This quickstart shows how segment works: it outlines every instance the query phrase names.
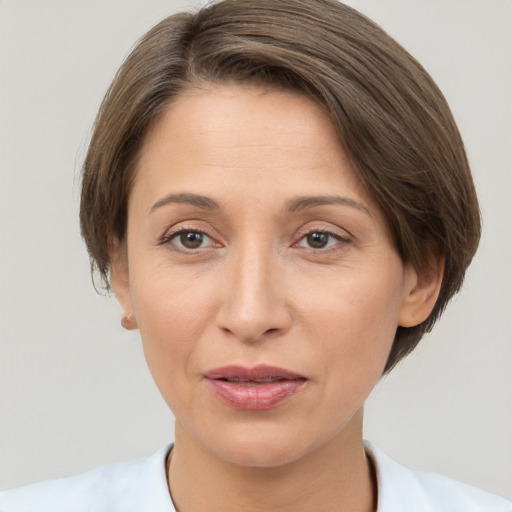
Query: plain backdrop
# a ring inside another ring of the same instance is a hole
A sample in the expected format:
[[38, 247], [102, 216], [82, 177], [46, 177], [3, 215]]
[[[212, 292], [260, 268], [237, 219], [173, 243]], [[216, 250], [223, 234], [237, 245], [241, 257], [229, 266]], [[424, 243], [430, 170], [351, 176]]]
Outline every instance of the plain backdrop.
[[[66, 0], [0, 0], [0, 343], [0, 489], [83, 471], [92, 467], [148, 455], [173, 438], [173, 419], [147, 371], [137, 333], [124, 332], [119, 325], [121, 312], [113, 298], [98, 296], [91, 285], [88, 259], [77, 228], [79, 172], [96, 109], [114, 73], [138, 37], [167, 14], [201, 4], [175, 0]], [[512, 2], [504, 0], [357, 0], [349, 2], [379, 23], [425, 65], [445, 93], [463, 134], [480, 196], [485, 235], [462, 292], [449, 307], [442, 321], [411, 357], [380, 383], [367, 404], [365, 436], [394, 458], [412, 468], [436, 471], [512, 498], [512, 174]]]

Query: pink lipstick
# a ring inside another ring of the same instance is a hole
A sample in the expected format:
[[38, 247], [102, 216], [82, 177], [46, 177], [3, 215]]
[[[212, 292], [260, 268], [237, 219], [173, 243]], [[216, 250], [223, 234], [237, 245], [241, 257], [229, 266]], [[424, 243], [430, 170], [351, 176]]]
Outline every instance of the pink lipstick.
[[234, 408], [248, 410], [262, 410], [274, 408], [299, 391], [304, 385], [307, 379], [303, 376], [278, 367], [262, 365], [251, 368], [233, 365], [210, 370], [204, 376], [214, 394], [224, 403]]

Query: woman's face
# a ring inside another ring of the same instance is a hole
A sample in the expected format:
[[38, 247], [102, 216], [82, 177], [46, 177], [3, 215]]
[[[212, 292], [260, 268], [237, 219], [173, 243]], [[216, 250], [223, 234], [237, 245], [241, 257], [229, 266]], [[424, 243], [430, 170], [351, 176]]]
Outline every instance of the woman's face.
[[293, 461], [353, 432], [358, 436], [363, 402], [380, 377], [398, 325], [410, 323], [417, 274], [402, 263], [391, 242], [382, 214], [361, 187], [326, 113], [311, 100], [289, 92], [267, 91], [250, 86], [227, 85], [193, 90], [179, 97], [147, 134], [129, 202], [126, 254], [112, 267], [112, 284], [124, 309], [133, 314], [141, 334], [147, 362], [160, 391], [177, 418], [176, 434], [226, 460], [250, 466], [271, 466]]

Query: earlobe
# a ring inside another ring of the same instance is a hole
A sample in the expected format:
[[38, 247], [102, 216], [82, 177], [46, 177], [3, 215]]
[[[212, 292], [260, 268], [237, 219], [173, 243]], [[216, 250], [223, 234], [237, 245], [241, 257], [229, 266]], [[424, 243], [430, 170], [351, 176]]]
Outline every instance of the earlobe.
[[124, 329], [129, 330], [134, 330], [138, 328], [136, 320], [133, 314], [134, 313], [127, 313], [125, 312], [122, 317], [121, 320], [121, 325]]
[[123, 310], [123, 315], [121, 321], [122, 327], [128, 330], [132, 330], [137, 329], [137, 324], [133, 309], [130, 286], [128, 264], [125, 244], [116, 241], [111, 244], [110, 259], [110, 285], [119, 303]]
[[442, 282], [444, 270], [444, 257], [440, 256], [432, 264], [428, 269], [422, 272], [416, 270], [410, 266], [405, 269], [404, 288], [404, 295], [402, 305], [399, 314], [398, 325], [402, 327], [413, 327], [421, 323], [426, 320], [432, 311], [438, 298]]

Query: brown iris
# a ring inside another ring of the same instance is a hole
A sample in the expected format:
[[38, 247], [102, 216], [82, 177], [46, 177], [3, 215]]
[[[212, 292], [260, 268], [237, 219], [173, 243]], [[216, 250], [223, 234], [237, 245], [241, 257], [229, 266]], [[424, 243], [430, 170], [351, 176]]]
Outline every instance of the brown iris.
[[328, 244], [329, 238], [329, 234], [320, 232], [314, 232], [306, 235], [307, 242], [310, 247], [318, 249], [324, 248]]
[[200, 247], [204, 240], [204, 236], [202, 233], [190, 231], [185, 231], [187, 232], [182, 232], [179, 236], [180, 241], [183, 246], [189, 249], [195, 249]]

